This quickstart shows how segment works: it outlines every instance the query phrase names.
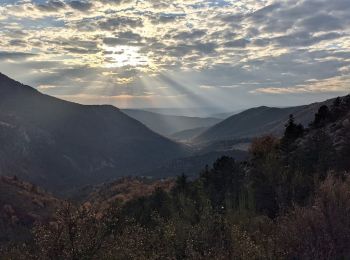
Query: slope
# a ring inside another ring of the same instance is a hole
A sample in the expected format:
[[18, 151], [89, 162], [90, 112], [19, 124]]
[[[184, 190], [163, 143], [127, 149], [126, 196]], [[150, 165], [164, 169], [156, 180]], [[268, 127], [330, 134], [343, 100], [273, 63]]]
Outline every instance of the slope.
[[230, 140], [255, 137], [267, 134], [281, 135], [284, 129], [284, 126], [288, 119], [290, 114], [293, 114], [297, 122], [307, 126], [312, 120], [315, 113], [322, 104], [330, 104], [333, 100], [326, 100], [328, 101], [308, 105], [283, 108], [267, 107], [265, 106], [249, 109], [238, 114], [234, 115], [212, 127], [195, 138], [194, 141], [198, 143], [219, 141], [226, 140]]
[[146, 111], [142, 110], [130, 109], [123, 109], [122, 111], [131, 117], [141, 122], [155, 132], [165, 136], [170, 136], [175, 133], [182, 131], [196, 128], [209, 127], [214, 125], [221, 121], [221, 119], [215, 118], [188, 117], [184, 116], [165, 115]]
[[0, 175], [11, 175], [15, 174], [24, 179], [48, 189], [56, 191], [62, 191], [72, 189], [79, 186], [103, 181], [126, 175], [137, 175], [138, 171], [152, 167], [160, 161], [164, 161], [185, 155], [185, 148], [151, 131], [141, 123], [129, 117], [113, 106], [87, 106], [69, 102], [45, 95], [28, 86], [22, 84], [0, 74]]

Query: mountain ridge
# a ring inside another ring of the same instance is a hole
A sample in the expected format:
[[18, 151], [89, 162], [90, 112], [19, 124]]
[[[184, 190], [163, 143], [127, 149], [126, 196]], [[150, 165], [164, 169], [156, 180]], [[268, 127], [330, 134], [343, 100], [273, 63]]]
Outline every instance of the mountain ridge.
[[173, 134], [183, 131], [201, 127], [208, 127], [212, 126], [221, 121], [221, 119], [210, 117], [203, 117], [183, 116], [169, 115], [165, 115], [158, 113], [144, 110], [136, 109], [121, 109], [121, 111], [125, 113], [129, 116], [141, 122], [153, 131], [160, 134], [171, 138]]
[[2, 157], [0, 161], [0, 175], [17, 174], [22, 178], [44, 187], [56, 190], [64, 190], [91, 183], [100, 182], [127, 175], [137, 175], [139, 170], [155, 165], [162, 161], [175, 158], [186, 154], [187, 148], [153, 132], [141, 123], [125, 114], [115, 107], [110, 105], [87, 106], [62, 100], [43, 94], [36, 90], [11, 79], [1, 73], [0, 82], [0, 138], [3, 144], [0, 150]]
[[261, 106], [249, 109], [234, 115], [211, 127], [193, 139], [194, 143], [204, 143], [228, 140], [232, 140], [246, 138], [252, 138], [268, 134], [273, 134], [279, 136], [283, 133], [284, 126], [288, 119], [290, 114], [293, 114], [297, 122], [307, 126], [312, 120], [319, 107], [324, 104], [329, 104], [335, 99], [330, 99], [325, 101], [312, 103], [313, 104], [299, 106], [282, 108], [275, 107]]

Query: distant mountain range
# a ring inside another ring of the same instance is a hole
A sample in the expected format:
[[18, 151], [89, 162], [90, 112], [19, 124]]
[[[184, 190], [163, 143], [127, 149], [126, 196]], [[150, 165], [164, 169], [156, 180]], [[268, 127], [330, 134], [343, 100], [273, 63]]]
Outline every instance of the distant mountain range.
[[240, 113], [234, 115], [211, 127], [194, 138], [193, 141], [197, 143], [204, 143], [220, 141], [255, 137], [267, 134], [274, 134], [279, 136], [283, 133], [285, 124], [288, 120], [290, 114], [293, 114], [296, 119], [296, 122], [307, 126], [313, 118], [315, 113], [321, 105], [326, 104], [330, 105], [333, 100], [328, 100], [328, 101], [301, 106], [282, 108], [269, 107], [263, 106], [246, 110]]
[[157, 113], [142, 110], [132, 109], [123, 109], [122, 112], [135, 119], [141, 122], [153, 131], [162, 135], [171, 137], [175, 133], [197, 128], [206, 128], [214, 125], [218, 123], [223, 120], [216, 118], [209, 118], [193, 117], [183, 116], [165, 115]]
[[215, 118], [226, 119], [245, 110], [246, 109], [239, 109], [241, 110], [237, 110], [230, 112], [225, 112], [214, 114], [211, 116]]
[[99, 106], [87, 106], [65, 101], [42, 94], [34, 89], [13, 80], [0, 73], [0, 175], [17, 175], [23, 179], [54, 191], [64, 191], [88, 184], [97, 183], [127, 175], [137, 175], [139, 171], [154, 167], [162, 162], [186, 155], [187, 151], [185, 147], [174, 142], [153, 132], [141, 123], [125, 114], [115, 107], [107, 105]]
[[[233, 109], [224, 109], [216, 107], [211, 107], [203, 106], [201, 107], [194, 107], [172, 108], [148, 108], [137, 108], [137, 109], [137, 110], [141, 110], [155, 113], [165, 115], [181, 116], [190, 117], [211, 117], [225, 119], [227, 114], [231, 115], [235, 114], [236, 109], [232, 108]], [[240, 112], [244, 109], [241, 109], [237, 112]], [[131, 108], [132, 109], [136, 109], [136, 108]], [[223, 118], [220, 116], [224, 116]]]

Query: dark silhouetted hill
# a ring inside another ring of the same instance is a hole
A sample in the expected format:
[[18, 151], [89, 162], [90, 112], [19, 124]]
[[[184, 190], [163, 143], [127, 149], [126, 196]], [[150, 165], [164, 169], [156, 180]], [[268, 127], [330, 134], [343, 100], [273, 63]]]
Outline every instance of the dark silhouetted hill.
[[288, 120], [290, 114], [294, 114], [297, 123], [300, 123], [306, 126], [311, 122], [315, 113], [322, 104], [329, 104], [333, 101], [329, 100], [324, 102], [301, 106], [283, 108], [267, 107], [265, 106], [249, 109], [238, 114], [234, 115], [219, 123], [211, 127], [198, 136], [194, 138], [194, 142], [211, 142], [227, 140], [232, 140], [246, 138], [251, 138], [268, 134], [273, 134], [279, 136], [283, 133], [285, 124]]
[[88, 184], [94, 184], [125, 175], [137, 175], [139, 171], [147, 169], [167, 160], [183, 156], [186, 152], [184, 147], [151, 131], [141, 123], [123, 113], [117, 108], [109, 105], [95, 106], [82, 105], [65, 101], [42, 94], [34, 89], [13, 80], [4, 75], [0, 74], [0, 175], [10, 175], [15, 174], [24, 179], [48, 189], [60, 192]]

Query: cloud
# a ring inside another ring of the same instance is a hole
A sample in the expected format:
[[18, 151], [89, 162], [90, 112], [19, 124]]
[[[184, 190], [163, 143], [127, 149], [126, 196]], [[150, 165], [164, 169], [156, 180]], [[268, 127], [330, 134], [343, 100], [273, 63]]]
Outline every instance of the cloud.
[[338, 30], [343, 28], [343, 22], [339, 19], [336, 17], [326, 14], [317, 14], [317, 15], [307, 18], [301, 21], [298, 25], [304, 27], [308, 32], [329, 31]]
[[25, 47], [26, 45], [26, 41], [19, 39], [13, 39], [9, 41], [9, 44], [13, 46], [20, 46]]
[[25, 59], [36, 56], [35, 54], [22, 52], [0, 52], [0, 60], [8, 60], [6, 59], [13, 60], [20, 60]]
[[209, 54], [214, 52], [217, 46], [215, 43], [208, 42], [208, 43], [197, 42], [193, 44], [190, 44], [180, 43], [174, 46], [170, 46], [166, 47], [166, 51], [168, 55], [172, 56], [177, 57], [185, 56], [194, 52], [205, 54]]
[[103, 43], [110, 46], [118, 45], [122, 45], [139, 46], [143, 44], [141, 43], [143, 39], [140, 35], [131, 31], [125, 31], [127, 32], [122, 32], [118, 33], [115, 37], [107, 37], [103, 39]]
[[84, 12], [90, 10], [92, 7], [93, 6], [92, 3], [88, 2], [78, 1], [72, 1], [68, 3], [69, 6], [74, 9]]
[[175, 39], [185, 41], [196, 39], [200, 38], [206, 35], [207, 31], [206, 30], [202, 30], [194, 29], [196, 30], [180, 32], [174, 36], [173, 35], [173, 39]]
[[58, 1], [52, 0], [54, 1], [49, 1], [45, 4], [38, 4], [37, 7], [39, 10], [47, 12], [56, 12], [61, 9], [65, 8], [65, 6], [64, 2], [60, 1]]
[[163, 24], [172, 23], [179, 19], [180, 19], [184, 16], [181, 15], [167, 14], [161, 14], [151, 17], [151, 22], [154, 24]]
[[228, 89], [234, 89], [242, 87], [243, 86], [235, 85], [230, 85], [218, 86], [204, 85], [200, 85], [199, 88], [202, 89], [225, 89], [223, 90]]
[[98, 22], [98, 25], [100, 29], [109, 31], [113, 31], [121, 28], [122, 27], [128, 26], [132, 28], [138, 27], [142, 27], [143, 25], [143, 23], [141, 19], [139, 18], [134, 18], [123, 16], [125, 17], [108, 18], [104, 20]]
[[313, 45], [319, 43], [323, 41], [331, 40], [335, 39], [340, 38], [345, 35], [340, 33], [336, 32], [323, 33], [323, 34], [316, 36], [308, 32], [304, 31], [300, 32], [298, 32], [283, 36], [278, 37], [271, 39], [272, 42], [276, 42], [277, 43], [281, 46], [287, 47], [291, 47], [308, 46]]
[[224, 46], [230, 48], [245, 48], [249, 42], [249, 40], [243, 39], [239, 39], [237, 40], [229, 41], [224, 43]]
[[101, 50], [97, 49], [91, 49], [76, 47], [64, 47], [63, 49], [69, 53], [76, 54], [94, 54], [99, 52]]
[[255, 90], [251, 91], [251, 93], [278, 94], [276, 95], [283, 94], [291, 94], [314, 93], [333, 93], [331, 92], [337, 93], [341, 93], [346, 92], [350, 90], [350, 76], [338, 76], [340, 77], [335, 77], [323, 80], [317, 80], [313, 79], [308, 81], [303, 84], [295, 86], [287, 87], [269, 87], [259, 88]]
[[39, 85], [37, 88], [37, 89], [42, 91], [43, 90], [54, 89], [57, 87], [53, 85]]
[[198, 87], [201, 89], [213, 89], [216, 87], [206, 85], [202, 85]]
[[[288, 0], [284, 1], [264, 0], [236, 0], [214, 1], [185, 0], [163, 1], [113, 0], [27, 0], [0, 3], [0, 70], [26, 77], [34, 86], [57, 86], [45, 89], [49, 94], [61, 95], [93, 92], [94, 95], [129, 95], [142, 96], [145, 92], [168, 96], [185, 94], [197, 103], [204, 102], [205, 98], [194, 98], [210, 91], [211, 98], [219, 97], [224, 100], [240, 96], [248, 103], [253, 104], [258, 93], [260, 101], [264, 95], [271, 97], [271, 93], [287, 96], [307, 93], [316, 95], [345, 91], [350, 62], [350, 4], [348, 0]], [[165, 80], [163, 75], [170, 75], [171, 80]], [[310, 78], [319, 82], [309, 83]]]

